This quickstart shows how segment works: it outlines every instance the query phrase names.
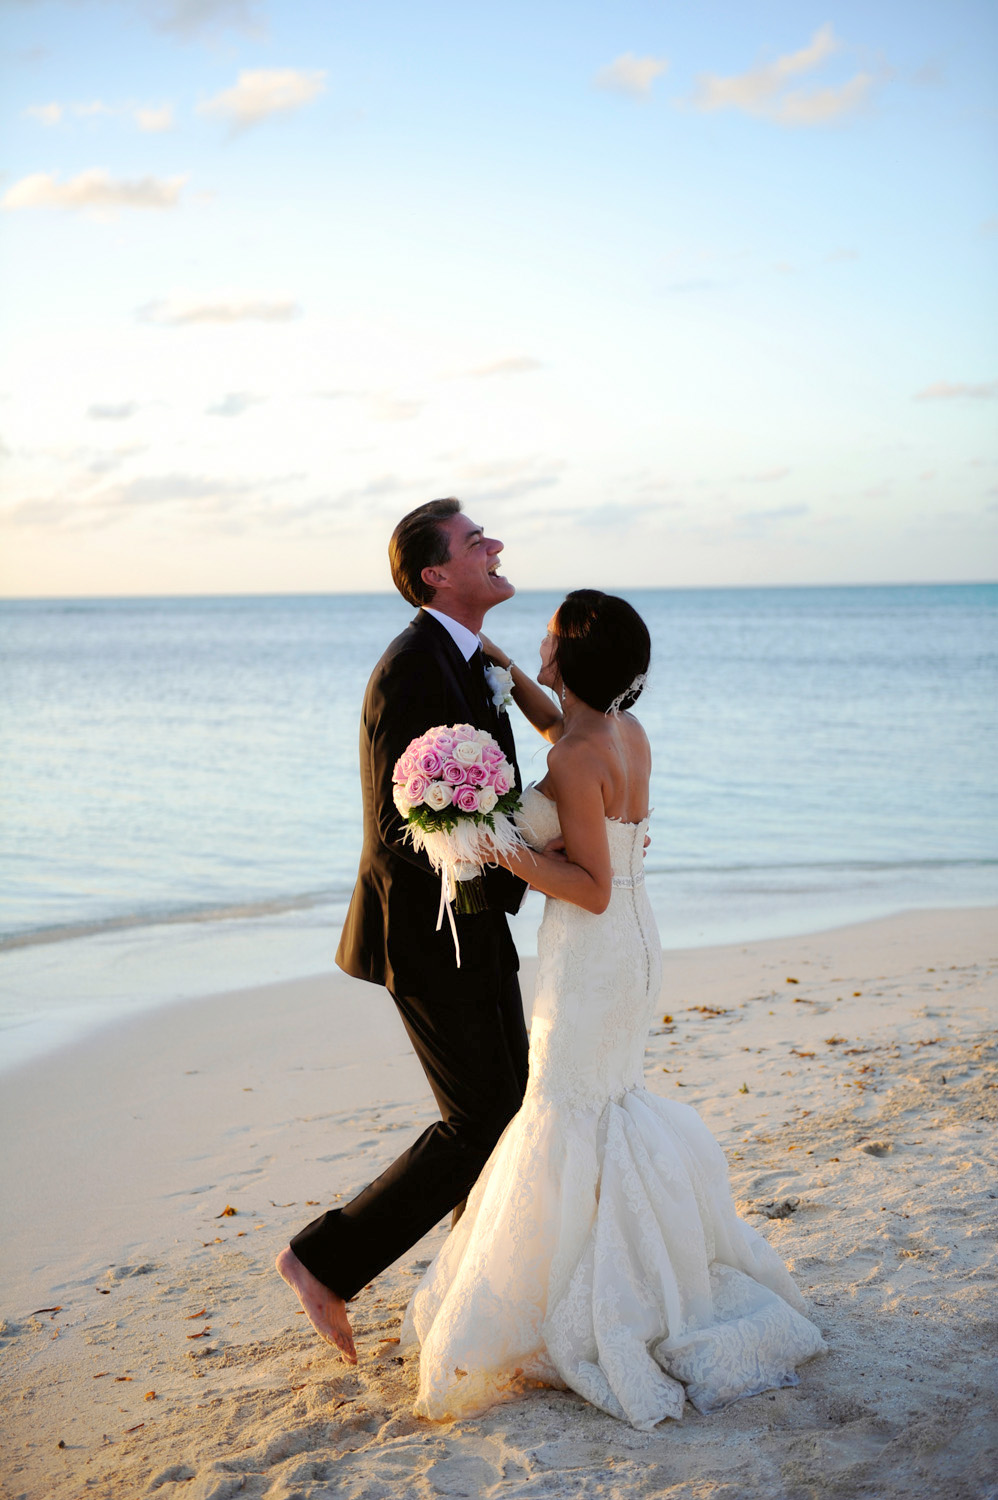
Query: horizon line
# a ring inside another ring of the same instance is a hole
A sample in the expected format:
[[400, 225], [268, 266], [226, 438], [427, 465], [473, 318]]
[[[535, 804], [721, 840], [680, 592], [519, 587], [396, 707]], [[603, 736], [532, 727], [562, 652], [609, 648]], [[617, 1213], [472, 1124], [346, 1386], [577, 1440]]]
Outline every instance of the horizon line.
[[[57, 603], [98, 603], [159, 600], [167, 601], [216, 599], [373, 598], [396, 598], [408, 608], [416, 608], [392, 589], [363, 589], [235, 590], [177, 592], [173, 591], [109, 594], [0, 594], [0, 604]], [[948, 588], [992, 587], [998, 585], [998, 577], [954, 580], [923, 579], [851, 582], [810, 582], [631, 585], [609, 583], [600, 592], [637, 593], [757, 592], [761, 591], [837, 589]], [[515, 596], [560, 592], [564, 585], [551, 584], [546, 586], [517, 588]]]

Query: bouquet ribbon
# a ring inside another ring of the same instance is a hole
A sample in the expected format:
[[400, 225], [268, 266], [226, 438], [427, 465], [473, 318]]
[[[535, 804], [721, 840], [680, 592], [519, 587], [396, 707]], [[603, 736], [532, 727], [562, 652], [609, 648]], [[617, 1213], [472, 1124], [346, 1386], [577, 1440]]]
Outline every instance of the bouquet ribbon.
[[453, 909], [451, 905], [455, 892], [455, 882], [452, 873], [446, 868], [441, 868], [441, 894], [435, 930], [439, 932], [442, 926], [444, 913], [446, 911], [449, 921], [455, 949], [456, 967], [460, 969], [461, 963], [460, 946]]

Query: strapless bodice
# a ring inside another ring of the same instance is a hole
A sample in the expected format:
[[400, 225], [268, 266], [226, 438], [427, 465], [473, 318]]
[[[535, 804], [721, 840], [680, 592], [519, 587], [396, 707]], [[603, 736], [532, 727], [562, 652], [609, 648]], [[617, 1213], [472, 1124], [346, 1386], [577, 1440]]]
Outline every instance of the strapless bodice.
[[[644, 841], [649, 825], [647, 818], [637, 823], [628, 823], [614, 818], [605, 818], [613, 877], [619, 885], [626, 881], [640, 882], [644, 876]], [[540, 791], [535, 783], [530, 783], [521, 794], [521, 807], [514, 820], [524, 840], [534, 849], [540, 849], [561, 832], [557, 805]]]

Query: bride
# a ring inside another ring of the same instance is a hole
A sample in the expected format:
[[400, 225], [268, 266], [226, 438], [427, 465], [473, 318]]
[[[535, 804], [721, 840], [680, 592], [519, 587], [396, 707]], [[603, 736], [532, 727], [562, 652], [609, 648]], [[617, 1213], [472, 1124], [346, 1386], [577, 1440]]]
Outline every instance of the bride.
[[[546, 894], [530, 1040], [530, 1072], [525, 1098], [472, 1189], [466, 1210], [418, 1287], [405, 1314], [401, 1343], [421, 1345], [417, 1414], [436, 1419], [472, 1414], [535, 1385], [570, 1388], [598, 1407], [642, 1430], [681, 1414], [685, 1400], [707, 1413], [743, 1396], [796, 1383], [795, 1366], [825, 1347], [776, 1251], [735, 1213], [722, 1152], [695, 1110], [646, 1091], [642, 1070], [646, 1034], [661, 983], [661, 947], [642, 878], [651, 759], [647, 737], [629, 710], [644, 685], [651, 650], [647, 628], [626, 601], [591, 590], [570, 593], [548, 626], [536, 683], [555, 691], [561, 710], [498, 647], [482, 642], [495, 664], [512, 669], [516, 703], [552, 745], [543, 781], [524, 790], [518, 822], [527, 847], [509, 859], [508, 866]], [[538, 852], [561, 833], [565, 854]]]

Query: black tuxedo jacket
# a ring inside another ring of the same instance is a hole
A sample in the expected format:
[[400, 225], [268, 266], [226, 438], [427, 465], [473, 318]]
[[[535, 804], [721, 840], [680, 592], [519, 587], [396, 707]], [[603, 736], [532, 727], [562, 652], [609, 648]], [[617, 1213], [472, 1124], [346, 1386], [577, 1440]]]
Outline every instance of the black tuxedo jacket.
[[[358, 875], [336, 956], [337, 965], [351, 976], [384, 985], [395, 994], [425, 982], [429, 957], [454, 968], [453, 947], [446, 919], [440, 934], [435, 932], [440, 897], [440, 881], [423, 853], [416, 853], [404, 837], [405, 825], [391, 796], [394, 765], [412, 739], [434, 726], [469, 722], [490, 732], [516, 767], [514, 738], [506, 715], [493, 709], [482, 672], [467, 663], [447, 630], [423, 610], [389, 646], [373, 672], [366, 691], [360, 729], [360, 766], [364, 820], [363, 843]], [[485, 893], [490, 912], [516, 912], [526, 884], [501, 868], [485, 869]], [[462, 949], [475, 944], [474, 923], [489, 920], [487, 914], [457, 917]]]

